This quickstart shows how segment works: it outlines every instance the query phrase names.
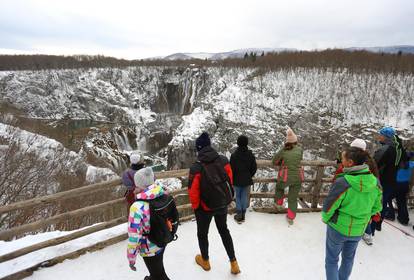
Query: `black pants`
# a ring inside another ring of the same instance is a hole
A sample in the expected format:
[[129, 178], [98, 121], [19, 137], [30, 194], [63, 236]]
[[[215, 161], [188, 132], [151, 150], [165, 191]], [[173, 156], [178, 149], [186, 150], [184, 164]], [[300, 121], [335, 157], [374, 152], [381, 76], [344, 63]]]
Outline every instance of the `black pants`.
[[153, 280], [169, 280], [168, 276], [167, 276], [164, 268], [163, 259], [164, 252], [165, 250], [164, 250], [158, 254], [152, 257], [144, 257], [143, 259], [148, 270], [150, 274], [150, 279]]
[[408, 198], [407, 197], [409, 190], [409, 184], [408, 182], [406, 183], [397, 183], [396, 187], [394, 192], [397, 204], [398, 211], [398, 215], [397, 219], [403, 224], [408, 224], [409, 220], [409, 215], [407, 206], [407, 202]]
[[227, 208], [221, 209], [223, 210], [212, 212], [207, 212], [200, 209], [196, 210], [195, 213], [197, 224], [197, 232], [199, 245], [201, 253], [203, 259], [208, 260], [209, 258], [208, 250], [209, 244], [208, 237], [209, 227], [212, 219], [214, 216], [215, 223], [218, 231], [220, 235], [224, 246], [230, 261], [231, 260], [235, 260], [235, 255], [233, 241], [227, 226]]

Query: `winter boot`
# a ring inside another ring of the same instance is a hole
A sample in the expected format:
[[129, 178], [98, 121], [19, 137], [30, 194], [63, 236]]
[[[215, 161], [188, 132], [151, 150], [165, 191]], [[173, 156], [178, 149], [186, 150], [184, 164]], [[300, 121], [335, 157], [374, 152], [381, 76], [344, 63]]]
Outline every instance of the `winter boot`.
[[245, 218], [246, 210], [243, 210], [242, 213], [241, 221], [244, 222], [245, 222]]
[[404, 226], [408, 226], [408, 222], [410, 222], [406, 219], [401, 219], [398, 215], [397, 220], [400, 224]]
[[198, 265], [202, 267], [205, 271], [209, 271], [211, 268], [209, 260], [204, 260], [202, 256], [199, 253], [197, 256], [196, 254], [195, 260]]
[[363, 234], [362, 238], [366, 244], [370, 246], [373, 245], [373, 241], [372, 236], [371, 234], [364, 233], [364, 236]]
[[239, 274], [241, 272], [237, 262], [237, 260], [233, 259], [235, 260], [233, 260], [229, 263], [231, 263], [231, 273], [234, 274]]
[[242, 221], [242, 213], [241, 211], [237, 211], [237, 213], [234, 217], [234, 220], [238, 223], [240, 224]]
[[288, 208], [286, 218], [289, 225], [293, 225], [296, 214]]

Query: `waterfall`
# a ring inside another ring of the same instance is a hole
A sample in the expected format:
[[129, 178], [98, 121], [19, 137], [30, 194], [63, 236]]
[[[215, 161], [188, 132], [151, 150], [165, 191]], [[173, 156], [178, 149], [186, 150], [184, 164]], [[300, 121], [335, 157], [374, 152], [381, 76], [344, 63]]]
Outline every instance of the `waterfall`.
[[138, 125], [135, 129], [137, 137], [136, 138], [136, 143], [137, 149], [138, 151], [145, 152], [147, 149], [147, 141], [146, 137], [142, 135], [142, 130]]
[[117, 145], [119, 150], [126, 151], [131, 151], [133, 150], [129, 142], [129, 140], [123, 129], [120, 136], [119, 131], [115, 132], [115, 141]]

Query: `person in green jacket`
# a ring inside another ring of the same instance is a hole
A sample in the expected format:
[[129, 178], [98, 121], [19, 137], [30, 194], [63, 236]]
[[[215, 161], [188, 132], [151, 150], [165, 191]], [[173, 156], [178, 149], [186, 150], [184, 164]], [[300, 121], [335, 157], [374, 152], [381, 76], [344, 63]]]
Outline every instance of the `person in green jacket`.
[[297, 145], [297, 137], [290, 127], [289, 129], [288, 127], [286, 140], [283, 148], [278, 151], [273, 158], [273, 165], [280, 166], [276, 188], [276, 206], [279, 210], [283, 209], [284, 197], [284, 192], [285, 188], [289, 187], [288, 198], [287, 220], [289, 224], [293, 224], [293, 220], [295, 219], [297, 210], [297, 201], [299, 192], [304, 178], [303, 170], [301, 163], [303, 156], [303, 151], [301, 147]]
[[[342, 152], [342, 162], [344, 166], [343, 174], [336, 179], [332, 186], [328, 195], [323, 204], [322, 218], [323, 222], [327, 224], [326, 247], [325, 267], [327, 279], [344, 280], [349, 278], [352, 270], [355, 255], [358, 244], [362, 237], [368, 224], [372, 217], [377, 215], [382, 209], [382, 192], [380, 184], [378, 180], [371, 172], [367, 164], [368, 156], [367, 152], [355, 147], [351, 147]], [[338, 272], [338, 262], [342, 251], [342, 261]]]

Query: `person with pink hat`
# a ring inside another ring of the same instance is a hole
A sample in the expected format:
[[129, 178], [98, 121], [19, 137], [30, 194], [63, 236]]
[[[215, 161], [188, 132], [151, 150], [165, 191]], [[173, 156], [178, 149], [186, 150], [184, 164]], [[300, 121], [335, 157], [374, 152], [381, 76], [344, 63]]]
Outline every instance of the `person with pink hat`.
[[288, 128], [285, 144], [275, 155], [272, 161], [274, 166], [279, 166], [280, 168], [278, 173], [276, 189], [276, 206], [279, 210], [283, 209], [284, 197], [284, 192], [285, 188], [289, 188], [288, 195], [288, 204], [287, 215], [286, 217], [289, 224], [292, 224], [296, 216], [297, 208], [297, 202], [298, 196], [304, 177], [303, 169], [301, 165], [301, 162], [303, 158], [303, 150], [298, 144], [298, 140], [296, 135], [291, 128]]

